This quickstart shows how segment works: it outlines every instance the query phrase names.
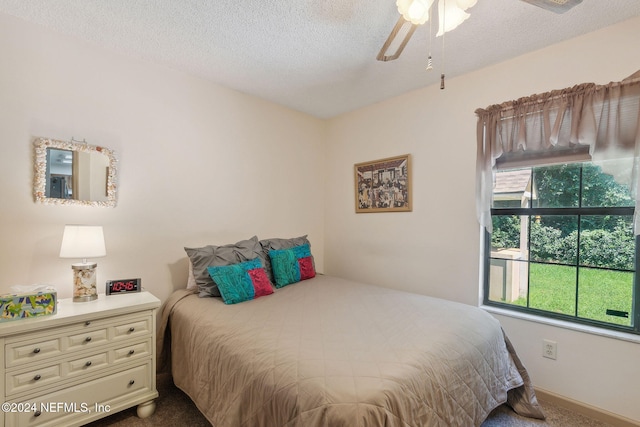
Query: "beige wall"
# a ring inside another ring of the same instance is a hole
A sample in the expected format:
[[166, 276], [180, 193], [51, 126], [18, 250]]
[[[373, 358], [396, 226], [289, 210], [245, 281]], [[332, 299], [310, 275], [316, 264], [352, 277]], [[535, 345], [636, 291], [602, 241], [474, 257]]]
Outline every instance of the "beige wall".
[[[448, 81], [446, 91], [431, 86], [324, 122], [206, 82], [170, 69], [117, 55], [0, 14], [0, 50], [4, 56], [0, 74], [0, 176], [0, 293], [13, 284], [49, 283], [58, 287], [62, 296], [70, 296], [71, 261], [57, 258], [64, 223], [102, 224], [105, 228], [108, 256], [99, 260], [99, 279], [142, 277], [144, 286], [162, 299], [185, 282], [186, 264], [182, 247], [234, 241], [256, 234], [262, 237], [309, 235], [319, 271], [473, 304], [478, 304], [479, 231], [475, 216], [475, 109], [489, 104], [588, 81], [603, 83], [625, 77], [640, 67], [640, 52], [635, 45], [640, 36], [640, 19], [634, 20]], [[640, 345], [499, 316], [537, 386], [639, 421]], [[73, 137], [115, 149], [120, 159], [120, 201], [114, 210], [36, 205], [32, 196], [32, 138], [39, 136], [64, 139]], [[413, 213], [354, 214], [353, 163], [406, 153], [413, 156], [414, 209]], [[541, 358], [542, 338], [558, 341], [558, 361]]]
[[[308, 233], [319, 271], [323, 269], [324, 235], [323, 220], [324, 150], [326, 123], [307, 116], [170, 69], [111, 53], [93, 45], [62, 36], [5, 15], [0, 15], [0, 50], [3, 64], [0, 68], [0, 190], [0, 292], [8, 292], [11, 285], [54, 284], [63, 298], [71, 296], [71, 260], [58, 258], [63, 228], [68, 223], [104, 225], [107, 257], [98, 259], [98, 280], [141, 277], [143, 286], [162, 299], [186, 283], [187, 265], [183, 247], [227, 243], [251, 237], [291, 237]], [[113, 148], [119, 158], [120, 184], [117, 208], [47, 206], [34, 203], [32, 193], [33, 171], [33, 138], [86, 139], [88, 143]]]
[[[476, 128], [475, 109], [519, 97], [590, 81], [605, 83], [625, 78], [640, 68], [640, 50], [636, 47], [640, 36], [640, 19], [633, 20], [456, 78], [448, 79], [445, 91], [432, 86], [342, 116], [330, 121], [327, 152], [326, 223], [326, 273], [357, 279], [473, 304], [478, 304], [480, 235], [475, 215], [475, 178]], [[611, 339], [499, 316], [506, 330], [530, 371], [536, 386], [636, 420], [640, 421], [640, 390], [637, 386], [640, 375], [640, 344]], [[414, 208], [412, 213], [355, 214], [353, 187], [353, 164], [410, 152], [413, 158], [413, 192]], [[541, 358], [543, 338], [558, 341], [558, 357], [556, 361]]]

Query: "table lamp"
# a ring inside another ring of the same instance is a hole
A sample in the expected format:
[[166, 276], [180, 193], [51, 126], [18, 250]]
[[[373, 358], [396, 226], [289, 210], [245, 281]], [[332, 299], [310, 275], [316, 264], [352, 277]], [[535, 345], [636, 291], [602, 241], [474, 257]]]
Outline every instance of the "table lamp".
[[60, 258], [82, 258], [82, 263], [72, 264], [74, 288], [73, 297], [73, 302], [83, 302], [97, 299], [96, 272], [97, 263], [91, 262], [87, 262], [87, 258], [106, 257], [106, 251], [103, 232], [103, 228], [99, 226], [73, 225], [66, 225], [64, 230], [60, 252]]

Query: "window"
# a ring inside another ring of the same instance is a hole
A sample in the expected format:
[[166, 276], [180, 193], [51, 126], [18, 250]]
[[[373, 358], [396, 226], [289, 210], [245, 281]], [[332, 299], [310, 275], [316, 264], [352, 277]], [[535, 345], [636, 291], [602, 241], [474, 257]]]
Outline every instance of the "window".
[[640, 334], [640, 285], [636, 279], [638, 237], [640, 232], [640, 192], [640, 70], [624, 80], [603, 85], [587, 83], [504, 102], [475, 110], [477, 117], [476, 203], [478, 222], [487, 232], [483, 283], [485, 304]]
[[492, 232], [487, 234], [485, 252], [484, 304], [490, 305], [640, 334], [640, 292], [636, 275], [637, 247], [633, 229], [635, 200], [631, 193], [632, 170], [614, 162], [591, 163], [585, 162], [498, 171], [495, 179], [491, 210]]

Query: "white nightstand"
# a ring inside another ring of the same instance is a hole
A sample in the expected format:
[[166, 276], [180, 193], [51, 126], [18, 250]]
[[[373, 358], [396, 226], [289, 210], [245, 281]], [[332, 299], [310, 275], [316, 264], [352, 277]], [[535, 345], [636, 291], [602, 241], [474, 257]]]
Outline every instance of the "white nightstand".
[[2, 370], [0, 385], [3, 406], [0, 427], [29, 426], [79, 426], [136, 405], [139, 416], [143, 418], [152, 415], [155, 409], [154, 399], [158, 396], [155, 377], [156, 364], [155, 355], [156, 311], [161, 302], [150, 293], [144, 292], [107, 296], [103, 295], [91, 302], [74, 302], [70, 299], [58, 300], [57, 314], [48, 316], [0, 323], [0, 366]]

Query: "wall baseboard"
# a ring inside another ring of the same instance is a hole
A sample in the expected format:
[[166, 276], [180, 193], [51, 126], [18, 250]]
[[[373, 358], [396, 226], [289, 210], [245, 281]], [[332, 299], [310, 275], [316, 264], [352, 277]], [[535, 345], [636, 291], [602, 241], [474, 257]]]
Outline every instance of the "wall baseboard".
[[536, 396], [540, 401], [545, 402], [545, 401], [597, 420], [617, 427], [640, 427], [640, 421], [636, 421], [613, 413], [594, 406], [589, 405], [549, 391], [535, 387]]

